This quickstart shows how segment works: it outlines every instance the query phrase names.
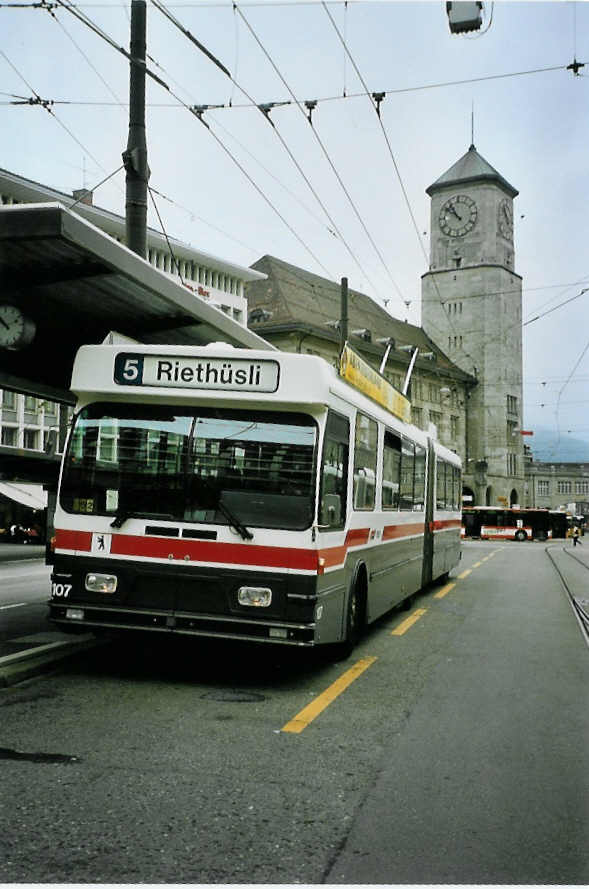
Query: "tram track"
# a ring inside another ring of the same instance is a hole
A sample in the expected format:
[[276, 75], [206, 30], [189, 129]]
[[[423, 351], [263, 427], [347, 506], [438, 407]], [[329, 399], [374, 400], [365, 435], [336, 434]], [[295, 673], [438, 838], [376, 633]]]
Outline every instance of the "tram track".
[[[551, 563], [561, 582], [569, 602], [581, 629], [585, 642], [589, 647], [589, 599], [585, 599], [576, 594], [571, 587], [571, 582], [558, 564], [553, 554], [553, 548], [546, 546], [545, 551]], [[589, 581], [589, 565], [582, 559], [563, 546], [559, 551], [577, 563], [585, 570], [586, 578], [586, 582]]]

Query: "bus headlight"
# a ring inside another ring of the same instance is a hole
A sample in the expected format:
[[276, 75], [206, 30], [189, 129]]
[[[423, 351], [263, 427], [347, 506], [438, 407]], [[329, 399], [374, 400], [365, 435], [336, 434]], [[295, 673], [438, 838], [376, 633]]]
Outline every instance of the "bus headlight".
[[259, 607], [268, 607], [272, 599], [272, 591], [268, 588], [243, 586], [238, 589], [238, 601], [240, 605]]
[[117, 588], [117, 576], [97, 573], [90, 573], [86, 575], [85, 583], [85, 587], [87, 591], [109, 594], [111, 594], [115, 592]]

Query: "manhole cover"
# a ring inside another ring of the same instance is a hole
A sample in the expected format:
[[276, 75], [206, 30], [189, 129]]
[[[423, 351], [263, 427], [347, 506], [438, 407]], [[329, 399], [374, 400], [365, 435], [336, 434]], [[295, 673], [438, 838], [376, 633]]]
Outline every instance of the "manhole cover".
[[208, 692], [202, 695], [203, 699], [213, 700], [219, 702], [259, 702], [265, 700], [265, 696], [259, 693], [236, 690], [218, 690]]

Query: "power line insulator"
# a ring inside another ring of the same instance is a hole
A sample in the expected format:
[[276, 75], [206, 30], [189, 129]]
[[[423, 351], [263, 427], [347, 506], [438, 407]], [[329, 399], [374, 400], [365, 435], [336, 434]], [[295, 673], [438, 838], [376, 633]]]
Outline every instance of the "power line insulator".
[[373, 92], [372, 97], [376, 104], [376, 111], [380, 119], [380, 106], [386, 95], [386, 92]]
[[304, 102], [306, 108], [308, 112], [308, 121], [312, 126], [312, 113], [317, 105], [317, 100], [309, 100]]

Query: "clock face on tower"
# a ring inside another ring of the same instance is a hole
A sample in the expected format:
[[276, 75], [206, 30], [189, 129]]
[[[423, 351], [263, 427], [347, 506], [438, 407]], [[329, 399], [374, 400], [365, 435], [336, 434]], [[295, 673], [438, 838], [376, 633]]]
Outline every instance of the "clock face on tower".
[[447, 200], [441, 207], [439, 217], [439, 225], [442, 232], [450, 237], [461, 237], [470, 232], [476, 223], [478, 211], [475, 201], [471, 198], [465, 195], [456, 195]]
[[510, 201], [504, 197], [499, 204], [498, 209], [498, 227], [501, 234], [507, 238], [511, 238], [513, 234], [513, 213]]

